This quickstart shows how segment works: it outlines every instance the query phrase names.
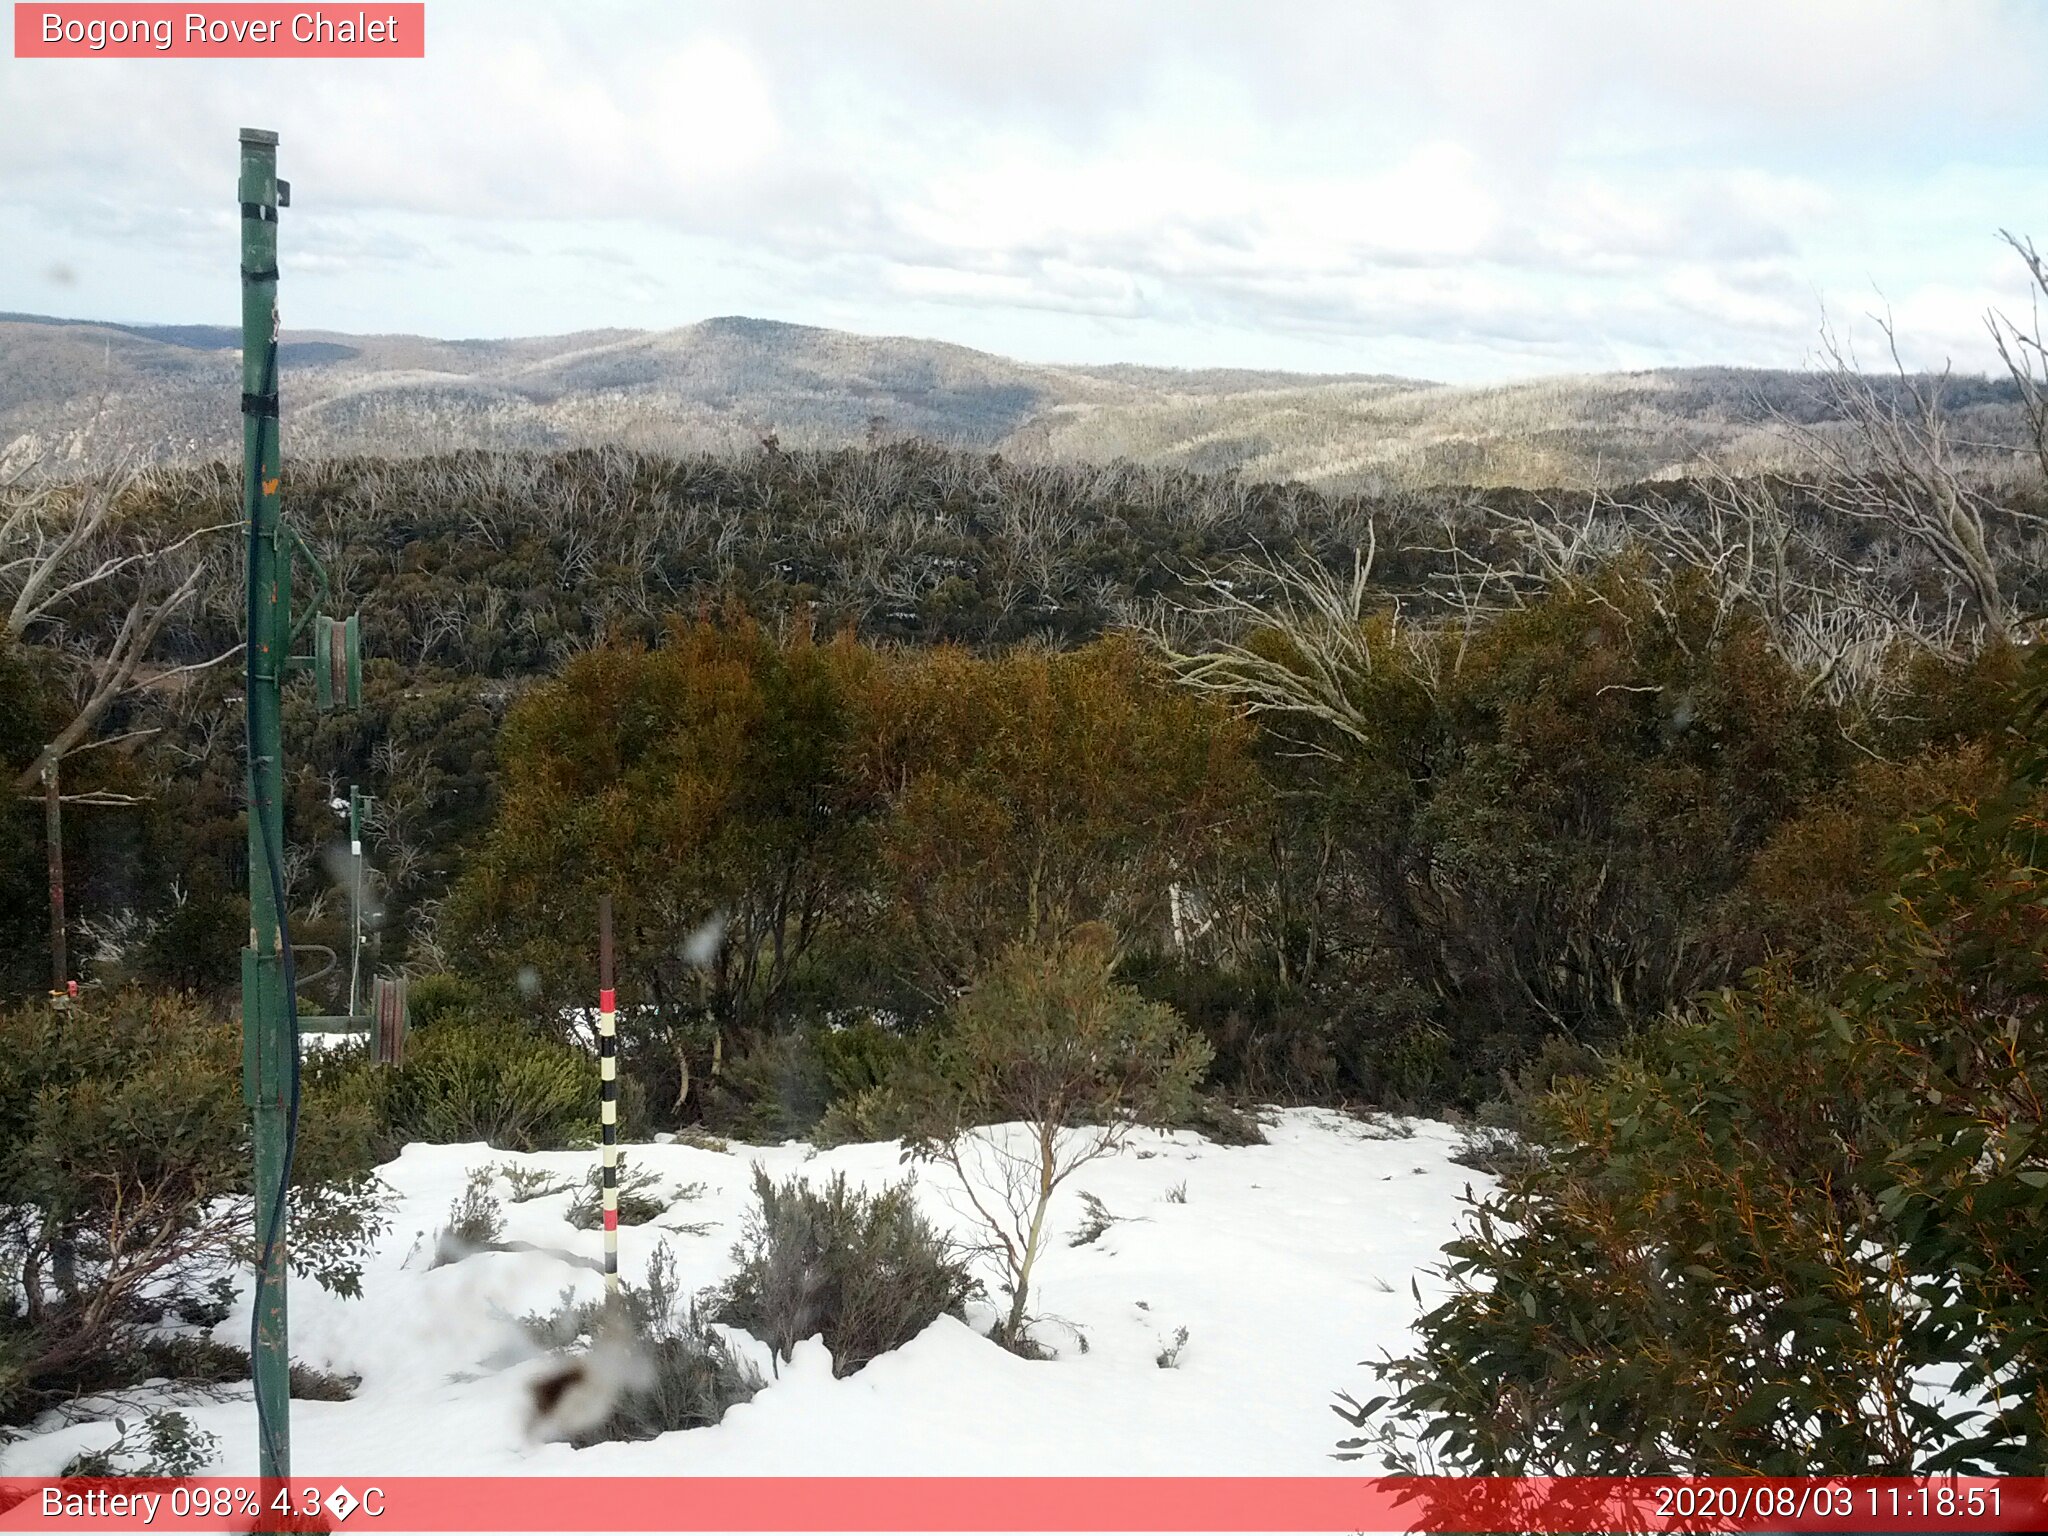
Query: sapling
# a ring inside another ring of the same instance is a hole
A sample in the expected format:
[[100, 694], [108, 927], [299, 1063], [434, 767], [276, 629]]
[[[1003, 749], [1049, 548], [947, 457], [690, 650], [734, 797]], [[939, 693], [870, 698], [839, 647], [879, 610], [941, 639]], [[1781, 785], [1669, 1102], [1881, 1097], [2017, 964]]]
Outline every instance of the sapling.
[[1080, 1168], [1119, 1149], [1137, 1126], [1170, 1124], [1186, 1111], [1212, 1053], [1206, 1043], [1188, 1031], [1174, 1011], [1113, 980], [1114, 942], [1103, 925], [1089, 924], [1050, 947], [1015, 946], [957, 1002], [916, 1097], [924, 1128], [906, 1141], [906, 1157], [943, 1164], [956, 1175], [971, 1212], [1004, 1270], [1011, 1307], [995, 1336], [1013, 1349], [1022, 1343], [1034, 1270], [1045, 1244], [1047, 1211], [1057, 1190]]

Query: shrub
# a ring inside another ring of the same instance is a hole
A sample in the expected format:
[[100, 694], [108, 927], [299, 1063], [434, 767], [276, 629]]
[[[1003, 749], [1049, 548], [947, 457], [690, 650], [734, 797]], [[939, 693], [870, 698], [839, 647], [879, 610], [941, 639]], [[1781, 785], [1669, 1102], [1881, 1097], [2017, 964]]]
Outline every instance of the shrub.
[[[1117, 1149], [1135, 1124], [1167, 1125], [1186, 1115], [1210, 1055], [1207, 1044], [1190, 1034], [1172, 1010], [1111, 979], [1113, 944], [1099, 925], [1086, 925], [1061, 943], [1040, 950], [1017, 945], [960, 1000], [908, 1102], [922, 1126], [910, 1143], [911, 1156], [945, 1163], [959, 1179], [1006, 1272], [1011, 1305], [999, 1336], [1007, 1343], [1022, 1340], [1032, 1273], [1046, 1240], [1045, 1217], [1052, 1195], [1077, 1169]], [[1023, 1148], [1015, 1146], [1004, 1122], [1022, 1122]]]
[[[655, 1221], [678, 1200], [692, 1198], [703, 1191], [700, 1184], [679, 1191], [664, 1191], [659, 1177], [651, 1172], [630, 1168], [622, 1154], [617, 1165], [617, 1207], [621, 1225], [639, 1225]], [[595, 1230], [602, 1224], [602, 1170], [593, 1168], [587, 1175], [580, 1192], [565, 1216], [572, 1225], [585, 1230]]]
[[913, 1041], [869, 1018], [857, 1022], [815, 1030], [811, 1036], [832, 1103], [852, 1098], [887, 1084], [908, 1066], [916, 1050]]
[[1125, 1219], [1113, 1214], [1099, 1197], [1085, 1190], [1079, 1192], [1084, 1214], [1081, 1222], [1069, 1239], [1069, 1247], [1089, 1246], [1104, 1235], [1112, 1226]]
[[[202, 1386], [249, 1382], [252, 1367], [249, 1350], [207, 1335], [187, 1333], [139, 1339], [131, 1360], [120, 1368], [119, 1379], [129, 1383], [163, 1378], [182, 1383]], [[320, 1401], [348, 1401], [360, 1385], [360, 1377], [337, 1375], [293, 1360], [288, 1367], [288, 1392], [293, 1400]]]
[[801, 1340], [820, 1333], [833, 1356], [835, 1376], [849, 1376], [879, 1354], [907, 1343], [941, 1315], [960, 1315], [965, 1301], [979, 1289], [957, 1249], [918, 1212], [910, 1180], [870, 1195], [849, 1187], [843, 1172], [818, 1191], [798, 1176], [778, 1185], [757, 1165], [753, 1176], [757, 1204], [732, 1255], [739, 1267], [719, 1293], [718, 1317], [759, 1337], [787, 1361]]
[[475, 1017], [487, 1006], [484, 989], [473, 980], [445, 973], [433, 973], [414, 978], [407, 987], [411, 1026], [416, 1029], [429, 1027], [446, 1015]]
[[513, 1163], [498, 1165], [495, 1172], [506, 1180], [512, 1203], [521, 1203], [569, 1192], [576, 1187], [574, 1180], [542, 1169], [529, 1168]]
[[491, 1191], [494, 1169], [486, 1167], [471, 1172], [464, 1191], [451, 1205], [447, 1222], [436, 1236], [435, 1266], [496, 1246], [503, 1236], [504, 1224], [502, 1207]]
[[[395, 1069], [373, 1069], [357, 1055], [352, 1064], [363, 1093], [378, 1109], [394, 1146], [415, 1140], [439, 1143], [483, 1142], [505, 1151], [559, 1150], [588, 1141], [597, 1132], [599, 1075], [597, 1062], [584, 1050], [517, 1024], [490, 1024], [470, 1014], [448, 1013], [410, 1039], [403, 1063]], [[629, 1125], [639, 1118], [637, 1097], [621, 1092], [621, 1118]]]
[[820, 1149], [849, 1144], [899, 1140], [913, 1133], [919, 1119], [901, 1085], [880, 1085], [850, 1098], [835, 1101], [812, 1129], [810, 1139]]
[[1184, 676], [1262, 714], [1265, 774], [1281, 804], [1244, 908], [1274, 999], [1254, 988], [1197, 1015], [1219, 1046], [1226, 1083], [1262, 1093], [1265, 1085], [1415, 1109], [1478, 1103], [1496, 1091], [1496, 1079], [1554, 1034], [1603, 1044], [1740, 971], [1722, 906], [1757, 849], [1808, 797], [1833, 785], [1852, 756], [1839, 719], [1772, 649], [1768, 629], [1753, 613], [1729, 612], [1695, 580], [1657, 576], [1622, 558], [1483, 623], [1406, 628], [1382, 611], [1332, 617], [1279, 572], [1269, 627], [1181, 662]]
[[2048, 1316], [2037, 1286], [2048, 1260], [2048, 1149], [2039, 1136], [2048, 1018], [2048, 859], [2048, 732], [2036, 683], [2005, 788], [1911, 823], [1890, 865], [1868, 956], [1857, 970], [1815, 982], [1780, 963], [1619, 1052], [1600, 1077], [1563, 1076], [1532, 1118], [1543, 1151], [1475, 1205], [1464, 1234], [1447, 1248], [1454, 1295], [1420, 1322], [1421, 1349], [1382, 1368], [1395, 1395], [1339, 1411], [1373, 1433], [1348, 1448], [1379, 1444], [1396, 1416], [1454, 1470], [1484, 1474], [2017, 1472], [2034, 1468], [2048, 1427]]
[[536, 1430], [547, 1438], [563, 1438], [580, 1447], [607, 1441], [648, 1439], [670, 1432], [719, 1423], [729, 1406], [748, 1401], [765, 1385], [759, 1373], [709, 1327], [698, 1305], [683, 1298], [672, 1251], [665, 1241], [653, 1253], [645, 1286], [623, 1286], [615, 1300], [564, 1306], [550, 1318], [533, 1320], [532, 1328], [547, 1345], [560, 1350], [585, 1342], [585, 1351], [542, 1376], [534, 1385]]
[[[61, 1013], [34, 1003], [0, 1013], [0, 1264], [16, 1283], [0, 1317], [0, 1421], [12, 1422], [57, 1399], [131, 1380], [149, 1331], [168, 1310], [196, 1319], [219, 1315], [210, 1286], [230, 1264], [248, 1259], [255, 1219], [238, 1028], [189, 1002], [124, 992]], [[370, 1173], [373, 1125], [360, 1108], [308, 1085], [294, 1164], [293, 1267], [342, 1294], [356, 1293], [362, 1256], [382, 1223], [382, 1188]]]
[[191, 1478], [212, 1464], [218, 1449], [218, 1436], [198, 1430], [184, 1414], [173, 1411], [150, 1412], [139, 1426], [131, 1427], [124, 1421], [116, 1420], [118, 1438], [108, 1446], [73, 1457], [58, 1475], [69, 1478], [147, 1477], [152, 1478]]
[[805, 1136], [825, 1112], [831, 1091], [825, 1065], [809, 1033], [795, 1031], [759, 1037], [727, 1060], [717, 1080], [703, 1084], [700, 1099], [705, 1127], [714, 1133], [752, 1142], [776, 1143]]
[[919, 990], [945, 998], [996, 965], [1014, 943], [1046, 944], [1077, 923], [1108, 918], [1127, 936], [1160, 934], [1171, 920], [1171, 890], [1190, 870], [1232, 846], [1263, 797], [1250, 752], [1253, 730], [1244, 715], [1173, 685], [1147, 647], [1120, 634], [1065, 652], [1020, 647], [983, 658], [950, 648], [888, 653], [862, 679], [860, 762], [886, 805], [875, 832], [883, 926]]

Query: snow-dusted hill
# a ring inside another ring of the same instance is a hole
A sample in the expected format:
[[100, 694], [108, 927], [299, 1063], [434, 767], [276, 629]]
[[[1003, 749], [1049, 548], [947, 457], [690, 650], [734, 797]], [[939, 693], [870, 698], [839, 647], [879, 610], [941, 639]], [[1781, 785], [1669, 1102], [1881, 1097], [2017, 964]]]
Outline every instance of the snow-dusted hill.
[[[1373, 1378], [1356, 1363], [1400, 1346], [1416, 1311], [1412, 1280], [1428, 1302], [1440, 1293], [1429, 1271], [1453, 1229], [1460, 1192], [1486, 1178], [1450, 1161], [1457, 1133], [1435, 1122], [1371, 1122], [1300, 1109], [1271, 1116], [1268, 1146], [1220, 1147], [1186, 1133], [1141, 1135], [1117, 1155], [1086, 1167], [1055, 1201], [1052, 1244], [1033, 1283], [1038, 1336], [1057, 1358], [1026, 1362], [981, 1337], [995, 1315], [984, 1305], [964, 1323], [943, 1318], [910, 1344], [841, 1381], [815, 1339], [775, 1374], [766, 1348], [745, 1341], [770, 1385], [715, 1427], [580, 1451], [527, 1437], [527, 1384], [545, 1363], [518, 1320], [556, 1307], [566, 1288], [592, 1300], [601, 1293], [599, 1236], [568, 1224], [569, 1193], [513, 1204], [501, 1178], [507, 1241], [536, 1245], [432, 1267], [434, 1239], [474, 1168], [512, 1163], [583, 1179], [594, 1153], [502, 1154], [481, 1145], [412, 1146], [381, 1171], [398, 1198], [358, 1299], [342, 1300], [295, 1279], [291, 1299], [292, 1354], [304, 1364], [362, 1378], [353, 1401], [293, 1403], [293, 1471], [308, 1476], [515, 1474], [1316, 1474], [1358, 1470], [1330, 1458], [1345, 1427], [1329, 1410], [1338, 1389], [1365, 1395]], [[875, 1185], [903, 1176], [896, 1144], [705, 1148], [671, 1143], [628, 1148], [627, 1161], [675, 1186], [703, 1185], [652, 1225], [622, 1230], [622, 1269], [636, 1281], [658, 1241], [670, 1241], [689, 1288], [719, 1281], [751, 1201], [751, 1166]], [[75, 1453], [113, 1440], [111, 1421], [46, 1422], [0, 1453], [0, 1469], [18, 1475], [52, 1475]], [[254, 1472], [254, 1412], [245, 1387], [216, 1400], [176, 1401], [198, 1428], [219, 1436], [218, 1473]], [[919, 1197], [933, 1218], [969, 1232], [943, 1174], [921, 1170]], [[1090, 1244], [1070, 1247], [1086, 1190], [1121, 1219]], [[247, 1342], [245, 1309], [219, 1326], [221, 1340]], [[1188, 1335], [1173, 1369], [1157, 1363], [1181, 1327]]]

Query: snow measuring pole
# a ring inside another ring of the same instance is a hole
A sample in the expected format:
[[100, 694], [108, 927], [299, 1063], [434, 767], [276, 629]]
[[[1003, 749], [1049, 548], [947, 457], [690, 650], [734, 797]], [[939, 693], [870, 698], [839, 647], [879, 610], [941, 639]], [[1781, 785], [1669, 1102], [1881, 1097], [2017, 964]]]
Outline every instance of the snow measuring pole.
[[600, 897], [599, 912], [600, 959], [599, 964], [600, 997], [598, 1019], [600, 1066], [601, 1197], [605, 1280], [608, 1299], [618, 1296], [618, 1237], [619, 1151], [617, 1137], [618, 1098], [616, 1012], [611, 895]]
[[[300, 1028], [370, 1034], [374, 1058], [390, 1065], [400, 1054], [407, 1021], [403, 982], [382, 976], [372, 981], [369, 1012], [357, 1014], [355, 966], [360, 956], [360, 836], [367, 801], [351, 793], [351, 839], [358, 868], [348, 1014], [331, 1016], [299, 1015], [284, 866], [282, 700], [287, 673], [312, 672], [317, 706], [323, 711], [360, 705], [362, 672], [358, 618], [335, 619], [314, 610], [293, 621], [291, 588], [294, 559], [303, 560], [320, 597], [328, 596], [328, 579], [313, 552], [281, 516], [277, 291], [278, 212], [289, 205], [289, 185], [276, 177], [276, 133], [244, 128], [239, 139], [245, 526], [246, 540], [245, 687], [250, 931], [242, 959], [243, 1088], [252, 1116], [256, 1265], [251, 1347], [261, 1477], [282, 1478], [290, 1474], [288, 1333], [286, 1299], [290, 1189], [300, 1100]], [[311, 655], [293, 655], [294, 643], [310, 630]]]

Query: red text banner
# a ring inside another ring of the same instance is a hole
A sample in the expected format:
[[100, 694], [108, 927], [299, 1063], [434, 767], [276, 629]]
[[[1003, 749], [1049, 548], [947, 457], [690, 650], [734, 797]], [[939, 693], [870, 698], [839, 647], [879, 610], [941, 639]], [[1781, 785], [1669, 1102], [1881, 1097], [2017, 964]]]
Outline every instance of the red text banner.
[[425, 54], [425, 4], [419, 3], [374, 4], [357, 7], [255, 3], [200, 4], [14, 4], [14, 53], [17, 58], [423, 58]]
[[2048, 1479], [1992, 1478], [1484, 1479], [1331, 1477], [1299, 1478], [732, 1478], [710, 1477], [307, 1478], [268, 1482], [254, 1478], [10, 1480], [0, 1484], [0, 1531], [50, 1531], [689, 1532], [1364, 1532], [1375, 1531], [2000, 1532], [2048, 1529]]

